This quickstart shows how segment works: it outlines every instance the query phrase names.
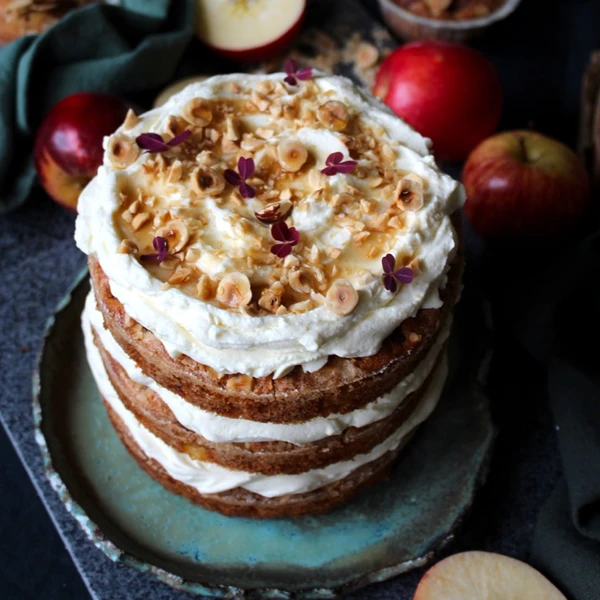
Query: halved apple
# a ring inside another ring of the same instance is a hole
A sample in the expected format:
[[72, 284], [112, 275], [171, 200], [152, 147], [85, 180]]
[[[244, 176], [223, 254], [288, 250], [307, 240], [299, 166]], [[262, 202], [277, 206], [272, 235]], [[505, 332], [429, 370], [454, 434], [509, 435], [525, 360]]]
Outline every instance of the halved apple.
[[477, 551], [470, 551], [451, 556], [439, 562], [426, 572], [416, 590], [413, 600], [566, 600], [565, 596], [543, 576], [529, 565], [515, 559], [499, 554]]
[[306, 8], [306, 0], [197, 0], [197, 23], [196, 32], [201, 41], [218, 53], [232, 60], [247, 62], [265, 60], [278, 55], [289, 46], [300, 29]]
[[153, 107], [157, 108], [165, 104], [172, 96], [181, 91], [189, 85], [193, 83], [204, 81], [210, 77], [209, 75], [198, 75], [179, 80], [170, 84], [159, 93], [154, 100]]

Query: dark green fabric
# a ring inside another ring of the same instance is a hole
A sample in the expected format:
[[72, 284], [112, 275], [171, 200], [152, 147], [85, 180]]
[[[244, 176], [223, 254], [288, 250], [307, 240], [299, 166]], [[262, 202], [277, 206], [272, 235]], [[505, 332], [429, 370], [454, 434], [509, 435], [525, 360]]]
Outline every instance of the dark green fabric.
[[600, 339], [600, 231], [590, 236], [576, 249], [566, 254], [561, 262], [546, 271], [532, 286], [535, 291], [522, 303], [530, 309], [521, 314], [519, 328], [521, 339], [535, 357], [546, 362], [548, 394], [556, 425], [565, 478], [542, 509], [537, 523], [531, 561], [559, 585], [569, 600], [598, 600], [600, 596], [600, 353], [598, 346]]
[[41, 35], [22, 38], [0, 49], [0, 214], [21, 204], [29, 193], [35, 175], [31, 160], [32, 136], [46, 113], [57, 101], [74, 92], [83, 91], [109, 92], [126, 97], [165, 85], [171, 78], [194, 32], [195, 0], [125, 0], [120, 6], [94, 5], [74, 11]]

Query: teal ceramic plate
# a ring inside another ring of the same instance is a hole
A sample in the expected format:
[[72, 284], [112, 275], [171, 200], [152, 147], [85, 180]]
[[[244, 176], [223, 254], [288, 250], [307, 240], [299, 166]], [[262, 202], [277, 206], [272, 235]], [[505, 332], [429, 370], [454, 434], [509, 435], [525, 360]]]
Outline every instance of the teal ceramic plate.
[[[452, 375], [440, 405], [416, 437], [389, 478], [365, 492], [349, 505], [323, 516], [282, 520], [255, 520], [227, 517], [199, 508], [162, 488], [137, 466], [113, 432], [86, 363], [80, 326], [80, 315], [89, 285], [84, 275], [61, 304], [47, 332], [36, 379], [34, 408], [38, 441], [44, 455], [47, 473], [55, 490], [93, 542], [111, 558], [150, 573], [173, 586], [192, 592], [223, 598], [330, 598], [374, 581], [381, 581], [426, 563], [449, 539], [469, 508], [487, 470], [488, 459], [494, 436], [487, 403], [476, 382], [476, 373], [485, 354], [481, 327], [460, 327], [462, 316], [458, 314], [451, 350]], [[461, 313], [474, 314], [464, 299]], [[475, 328], [477, 339], [465, 337]]]

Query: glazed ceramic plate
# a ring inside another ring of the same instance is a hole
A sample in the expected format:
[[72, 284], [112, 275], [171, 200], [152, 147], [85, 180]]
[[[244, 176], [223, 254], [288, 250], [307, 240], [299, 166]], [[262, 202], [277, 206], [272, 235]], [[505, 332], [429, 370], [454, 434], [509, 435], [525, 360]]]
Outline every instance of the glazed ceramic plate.
[[470, 506], [485, 475], [494, 435], [487, 402], [475, 380], [485, 354], [483, 326], [462, 327], [465, 312], [471, 321], [475, 312], [463, 298], [451, 341], [451, 377], [438, 408], [419, 432], [388, 479], [364, 492], [350, 504], [326, 515], [285, 520], [256, 520], [228, 517], [200, 508], [162, 488], [145, 473], [128, 454], [111, 427], [87, 366], [80, 327], [80, 316], [89, 285], [84, 274], [60, 306], [48, 330], [39, 365], [34, 406], [38, 442], [42, 449], [49, 479], [67, 507], [97, 547], [116, 560], [145, 571], [178, 588], [222, 598], [329, 598], [373, 581], [380, 581], [427, 563], [450, 538]]

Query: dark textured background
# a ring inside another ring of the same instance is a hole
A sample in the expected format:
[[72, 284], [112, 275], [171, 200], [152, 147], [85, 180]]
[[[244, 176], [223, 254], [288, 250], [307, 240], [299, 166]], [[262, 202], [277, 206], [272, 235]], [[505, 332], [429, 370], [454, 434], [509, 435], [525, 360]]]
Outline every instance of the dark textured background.
[[[488, 247], [471, 236], [468, 255], [470, 275], [490, 292], [498, 330], [489, 388], [495, 419], [500, 431], [489, 479], [448, 553], [474, 548], [503, 552], [526, 560], [538, 509], [551, 492], [561, 469], [551, 417], [547, 408], [541, 374], [517, 346], [510, 332], [510, 317], [503, 311], [505, 294], [516, 295], [520, 290], [500, 274], [505, 249]], [[590, 50], [600, 47], [600, 2], [596, 0], [562, 1], [525, 0], [516, 14], [476, 44], [498, 66], [505, 91], [505, 106], [502, 128], [533, 127], [573, 145], [576, 139], [581, 75]], [[14, 422], [28, 417], [31, 397], [31, 377], [45, 321], [85, 261], [72, 243], [73, 217], [38, 192], [19, 211], [0, 219], [0, 321], [2, 345], [0, 351], [0, 409], [11, 431], [21, 430]], [[89, 599], [87, 590], [7, 437], [0, 431], [2, 474], [0, 493], [0, 598], [46, 600]], [[104, 598], [188, 598], [160, 584], [153, 584], [151, 593], [142, 585], [148, 578], [113, 564], [87, 542], [74, 523], [69, 524], [71, 540], [91, 579], [103, 583]], [[416, 572], [353, 594], [353, 599], [409, 600], [421, 573]], [[55, 498], [53, 504], [59, 519], [70, 522]], [[39, 457], [27, 457], [32, 465]], [[364, 1], [372, 9], [376, 2]]]

